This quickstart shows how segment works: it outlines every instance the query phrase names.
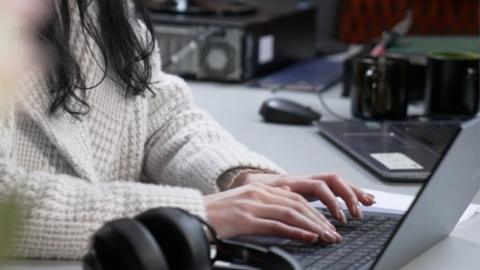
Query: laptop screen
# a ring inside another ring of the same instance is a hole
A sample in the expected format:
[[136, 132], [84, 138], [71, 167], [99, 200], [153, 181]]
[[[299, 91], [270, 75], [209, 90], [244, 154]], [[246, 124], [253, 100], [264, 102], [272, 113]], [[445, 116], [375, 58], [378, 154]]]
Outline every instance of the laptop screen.
[[373, 269], [397, 269], [450, 234], [457, 222], [480, 188], [480, 119], [475, 119], [462, 124], [462, 130], [432, 174], [420, 190], [411, 206], [403, 218], [400, 224], [373, 265]]

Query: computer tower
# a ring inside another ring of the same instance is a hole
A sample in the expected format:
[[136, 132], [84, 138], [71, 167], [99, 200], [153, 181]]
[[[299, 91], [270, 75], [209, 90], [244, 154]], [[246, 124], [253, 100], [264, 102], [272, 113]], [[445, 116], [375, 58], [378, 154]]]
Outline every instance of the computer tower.
[[[293, 62], [314, 56], [315, 50], [315, 33], [316, 11], [315, 6], [308, 4], [289, 3], [277, 3], [259, 4], [255, 12], [250, 14], [224, 15], [201, 15], [164, 13], [151, 11], [151, 17], [155, 33], [162, 55], [162, 61], [167, 64], [163, 68], [168, 72], [180, 75], [184, 77], [202, 80], [237, 82], [245, 81]], [[182, 55], [178, 62], [172, 63], [170, 58], [192, 41], [208, 31], [215, 33], [193, 45], [188, 52]], [[210, 31], [214, 28], [218, 31]]]

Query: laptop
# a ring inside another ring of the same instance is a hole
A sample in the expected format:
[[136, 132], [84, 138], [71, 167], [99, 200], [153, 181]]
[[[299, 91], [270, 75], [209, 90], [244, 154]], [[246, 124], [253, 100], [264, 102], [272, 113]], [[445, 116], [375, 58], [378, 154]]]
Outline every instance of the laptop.
[[424, 181], [430, 176], [449, 146], [454, 140], [461, 128], [461, 121], [403, 121], [381, 122], [341, 121], [317, 122], [320, 134], [326, 138], [360, 163], [375, 173], [383, 180], [397, 182], [419, 182]]
[[[434, 172], [424, 183], [413, 202], [405, 214], [382, 212], [371, 212], [365, 211], [363, 220], [350, 219], [347, 225], [338, 224], [332, 219], [343, 239], [342, 243], [329, 245], [315, 244], [307, 246], [289, 243], [287, 239], [279, 245], [292, 255], [306, 269], [327, 269], [332, 270], [359, 269], [390, 270], [399, 268], [441, 240], [448, 236], [473, 198], [480, 188], [480, 119], [475, 119], [458, 125], [459, 130], [453, 141], [445, 147], [445, 153], [433, 169]], [[329, 218], [329, 213], [323, 209], [319, 209]]]

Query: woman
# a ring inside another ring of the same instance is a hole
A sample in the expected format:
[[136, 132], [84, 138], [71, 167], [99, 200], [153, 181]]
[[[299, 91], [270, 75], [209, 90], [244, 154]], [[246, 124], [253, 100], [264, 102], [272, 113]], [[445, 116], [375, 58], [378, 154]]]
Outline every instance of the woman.
[[0, 197], [20, 191], [25, 210], [19, 235], [11, 255], [20, 258], [77, 259], [84, 255], [90, 235], [106, 221], [116, 218], [135, 215], [147, 209], [162, 206], [179, 207], [207, 219], [223, 238], [248, 234], [266, 234], [282, 236], [307, 242], [320, 241], [328, 243], [341, 241], [341, 237], [323, 215], [311, 208], [302, 196], [316, 196], [325, 203], [336, 218], [345, 222], [345, 217], [334, 197], [340, 196], [346, 203], [353, 217], [363, 217], [357, 204], [372, 205], [374, 198], [334, 174], [306, 176], [290, 176], [265, 158], [248, 150], [217, 124], [204, 112], [193, 104], [191, 92], [185, 82], [178, 78], [161, 72], [159, 53], [155, 46], [145, 9], [140, 5], [140, 1], [94, 0], [60, 0], [55, 3], [51, 17], [39, 36], [51, 54], [51, 64], [41, 69], [31, 70], [25, 77], [18, 93], [18, 100], [4, 120], [2, 154], [0, 161]]

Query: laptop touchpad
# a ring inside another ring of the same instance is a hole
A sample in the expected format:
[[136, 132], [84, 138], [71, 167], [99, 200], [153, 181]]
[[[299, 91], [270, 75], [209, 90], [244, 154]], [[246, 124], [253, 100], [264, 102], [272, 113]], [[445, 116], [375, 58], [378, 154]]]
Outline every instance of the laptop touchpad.
[[414, 147], [394, 133], [343, 133], [344, 141], [351, 146], [356, 149], [367, 150], [374, 150], [380, 152], [389, 151], [387, 152], [409, 149], [415, 148]]

